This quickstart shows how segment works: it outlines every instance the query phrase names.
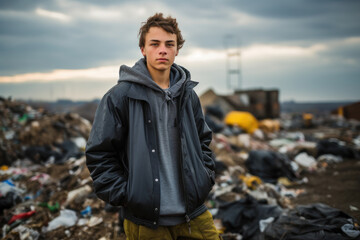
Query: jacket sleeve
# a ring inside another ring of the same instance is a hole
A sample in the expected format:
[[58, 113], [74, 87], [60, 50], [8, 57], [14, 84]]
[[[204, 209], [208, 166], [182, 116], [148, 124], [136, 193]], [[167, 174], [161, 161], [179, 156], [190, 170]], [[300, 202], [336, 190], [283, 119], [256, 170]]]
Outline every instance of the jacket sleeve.
[[216, 170], [215, 169], [215, 157], [209, 146], [212, 140], [212, 132], [211, 130], [206, 123], [205, 120], [199, 98], [198, 97], [197, 95], [193, 90], [192, 95], [192, 101], [195, 120], [198, 133], [200, 141], [202, 151], [203, 159], [205, 166], [212, 171]]
[[116, 106], [120, 103], [119, 102], [115, 105], [111, 97], [111, 90], [102, 99], [97, 109], [85, 152], [86, 156], [86, 163], [93, 181], [94, 191], [99, 198], [115, 206], [126, 204], [127, 174], [125, 164], [122, 160], [124, 155], [124, 151], [126, 136], [125, 118], [118, 112], [120, 112]]

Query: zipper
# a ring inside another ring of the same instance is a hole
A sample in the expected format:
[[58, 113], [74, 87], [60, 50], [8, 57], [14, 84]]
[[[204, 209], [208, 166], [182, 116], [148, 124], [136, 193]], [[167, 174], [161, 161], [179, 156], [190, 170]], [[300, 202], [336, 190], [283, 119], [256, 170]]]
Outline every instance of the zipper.
[[182, 100], [183, 100], [185, 91], [185, 87], [184, 85], [180, 96], [180, 100], [178, 106], [178, 115], [177, 117], [179, 134], [180, 136], [180, 143], [181, 149], [180, 153], [181, 175], [182, 182], [185, 200], [185, 219], [188, 225], [189, 230], [189, 234], [191, 234], [191, 230], [190, 219], [188, 215], [189, 210], [189, 206], [188, 202], [189, 202], [187, 193], [186, 188], [184, 177], [184, 169], [183, 150], [182, 131], [182, 123], [180, 119], [181, 119], [181, 112], [182, 104], [184, 104]]
[[188, 225], [189, 233], [191, 236], [191, 228], [190, 219], [188, 215], [186, 213], [185, 218]]

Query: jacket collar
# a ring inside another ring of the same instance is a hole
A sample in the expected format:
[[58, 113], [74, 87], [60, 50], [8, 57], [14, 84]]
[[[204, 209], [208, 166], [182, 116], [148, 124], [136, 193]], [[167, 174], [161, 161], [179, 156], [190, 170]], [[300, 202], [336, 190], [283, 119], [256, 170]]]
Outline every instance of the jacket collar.
[[146, 87], [140, 85], [135, 83], [132, 83], [131, 86], [128, 91], [127, 96], [134, 99], [146, 101], [148, 102]]
[[191, 89], [198, 85], [199, 82], [194, 82], [196, 81], [189, 80], [187, 86], [188, 84], [188, 88], [192, 88]]

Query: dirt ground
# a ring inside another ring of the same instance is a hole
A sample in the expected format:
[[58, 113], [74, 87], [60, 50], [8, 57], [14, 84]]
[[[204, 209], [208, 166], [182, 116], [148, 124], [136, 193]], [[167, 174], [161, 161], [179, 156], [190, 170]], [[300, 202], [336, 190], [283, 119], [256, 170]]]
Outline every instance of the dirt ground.
[[[344, 160], [344, 162], [331, 164], [322, 172], [309, 172], [304, 174], [310, 181], [306, 184], [301, 185], [296, 188], [301, 188], [306, 190], [306, 193], [300, 195], [292, 201], [295, 205], [304, 204], [308, 204], [320, 202], [341, 210], [359, 221], [360, 219], [360, 160]], [[350, 206], [356, 207], [359, 210], [351, 210]]]

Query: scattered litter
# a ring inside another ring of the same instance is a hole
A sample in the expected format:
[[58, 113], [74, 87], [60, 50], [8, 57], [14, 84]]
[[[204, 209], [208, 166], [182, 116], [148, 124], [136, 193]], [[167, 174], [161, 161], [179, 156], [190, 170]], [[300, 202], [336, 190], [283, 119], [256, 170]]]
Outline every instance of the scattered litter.
[[358, 208], [354, 206], [350, 205], [349, 207], [351, 211], [359, 211], [359, 208]]
[[274, 217], [270, 217], [266, 219], [264, 219], [259, 221], [259, 226], [260, 232], [264, 232], [267, 226], [275, 220], [275, 218]]
[[320, 161], [324, 161], [328, 163], [339, 163], [343, 161], [343, 158], [340, 156], [336, 156], [332, 154], [326, 154], [319, 156], [317, 159], [317, 161], [322, 162]]
[[[338, 210], [322, 204], [314, 204], [294, 206], [292, 201], [307, 192], [301, 184], [312, 183], [304, 174], [319, 174], [349, 159], [359, 159], [360, 141], [359, 128], [352, 127], [350, 131], [334, 128], [307, 131], [302, 132], [299, 128], [304, 124], [303, 119], [267, 119], [259, 121], [250, 112], [225, 112], [218, 106], [205, 108], [205, 119], [214, 132], [211, 147], [216, 156], [216, 182], [205, 204], [214, 217], [215, 225], [224, 240], [259, 239], [281, 239], [288, 228], [287, 236], [296, 239], [316, 239], [317, 234], [323, 234], [330, 239], [344, 239], [359, 237], [359, 224], [356, 219]], [[91, 124], [76, 113], [52, 114], [40, 109], [35, 109], [23, 103], [0, 98], [0, 200], [2, 235], [4, 239], [126, 239], [118, 230], [122, 228], [119, 214], [122, 208], [118, 206], [112, 206], [97, 198], [92, 189], [92, 182], [86, 163], [84, 152]], [[349, 210], [356, 215], [360, 208], [349, 204]], [[330, 201], [337, 196], [327, 192], [322, 195]], [[330, 176], [337, 176], [344, 173], [338, 167]], [[311, 128], [316, 124], [316, 118], [311, 116]], [[328, 216], [329, 223], [319, 216]], [[302, 229], [306, 229], [308, 235], [304, 235]], [[347, 122], [341, 121], [342, 127]]]
[[360, 230], [355, 228], [356, 227], [352, 224], [344, 224], [341, 228], [342, 231], [348, 236], [352, 238], [357, 238], [360, 234]]
[[92, 216], [87, 224], [89, 227], [93, 227], [103, 222], [103, 218], [101, 217]]
[[60, 215], [52, 220], [53, 221], [49, 222], [48, 227], [46, 227], [44, 228], [44, 232], [48, 232], [53, 230], [62, 226], [66, 227], [70, 227], [76, 224], [77, 218], [76, 212], [68, 209], [65, 209], [60, 211]]
[[294, 161], [302, 167], [306, 168], [307, 169], [312, 170], [316, 169], [317, 163], [314, 157], [308, 155], [308, 154], [304, 152], [299, 154], [295, 157]]

